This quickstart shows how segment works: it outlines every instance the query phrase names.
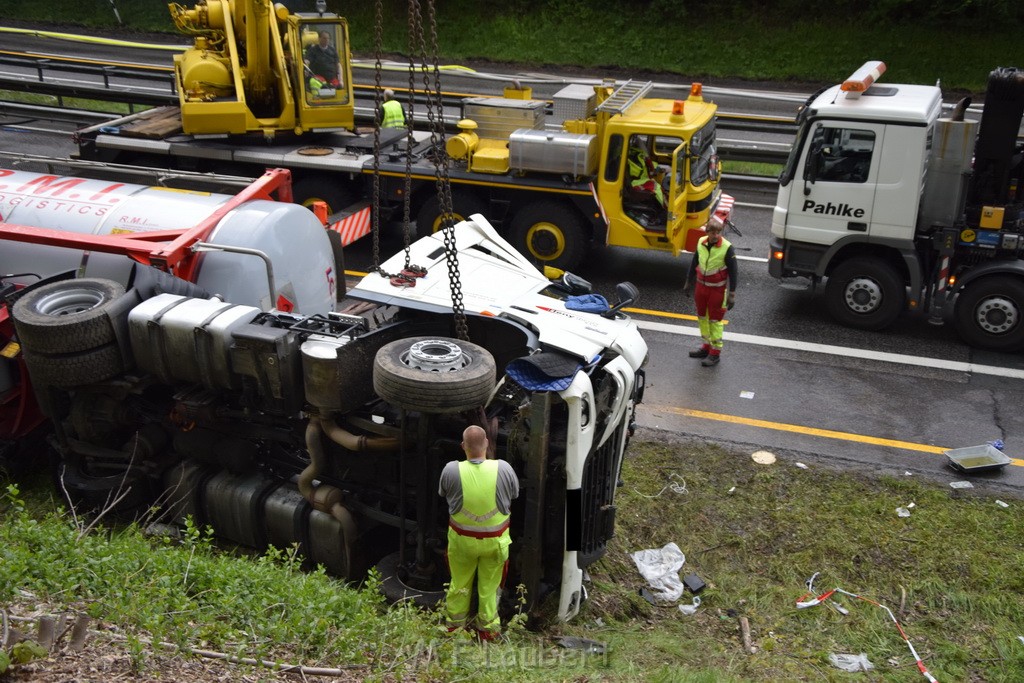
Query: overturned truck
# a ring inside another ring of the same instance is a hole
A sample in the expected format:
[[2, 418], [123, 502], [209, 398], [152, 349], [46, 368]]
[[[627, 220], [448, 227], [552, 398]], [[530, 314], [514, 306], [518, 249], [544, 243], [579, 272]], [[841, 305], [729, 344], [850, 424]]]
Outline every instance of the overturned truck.
[[[221, 251], [216, 228], [188, 252], [199, 259], [217, 256], [216, 269], [200, 262], [187, 269], [191, 282], [139, 276], [140, 264], [126, 277], [53, 278], [20, 288], [8, 297], [22, 364], [54, 429], [50, 440], [59, 457], [60, 484], [75, 504], [143, 511], [157, 505], [166, 519], [207, 524], [228, 540], [254, 547], [297, 545], [308, 560], [343, 578], [358, 579], [376, 565], [388, 596], [430, 603], [444, 596], [447, 506], [437, 493], [439, 473], [447, 461], [461, 458], [461, 432], [470, 423], [487, 429], [495, 454], [513, 465], [523, 489], [512, 510], [512, 552], [507, 587], [523, 587], [530, 611], [571, 619], [586, 596], [583, 571], [602, 555], [615, 527], [615, 489], [643, 387], [647, 348], [634, 323], [618, 310], [637, 296], [630, 284], [619, 285], [620, 301], [602, 311], [576, 310], [590, 286], [574, 277], [547, 280], [477, 215], [457, 225], [447, 244], [444, 232], [422, 239], [380, 266], [389, 276], [372, 272], [344, 296], [323, 298], [330, 310], [296, 310], [288, 265], [276, 270], [265, 246], [236, 243]], [[287, 251], [291, 254], [330, 249], [326, 240]], [[329, 257], [311, 254], [309, 271], [320, 270]], [[216, 270], [216, 292], [196, 284]], [[3, 239], [23, 240], [19, 232], [0, 223]], [[453, 280], [465, 314], [453, 314]], [[254, 207], [244, 203], [222, 216], [227, 220]], [[426, 270], [421, 277], [408, 277], [410, 262]], [[57, 248], [33, 237], [31, 249]], [[287, 236], [291, 213], [273, 243]], [[122, 185], [114, 193], [139, 191]]]

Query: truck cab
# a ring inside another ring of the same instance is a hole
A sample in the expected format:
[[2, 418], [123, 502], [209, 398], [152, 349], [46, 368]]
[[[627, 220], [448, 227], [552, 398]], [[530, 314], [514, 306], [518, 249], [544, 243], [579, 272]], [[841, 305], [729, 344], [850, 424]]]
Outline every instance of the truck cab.
[[[604, 124], [601, 161], [598, 176], [597, 193], [608, 219], [607, 245], [671, 251], [676, 257], [682, 250], [692, 251], [721, 193], [718, 187], [720, 165], [715, 146], [715, 104], [703, 101], [700, 84], [693, 84], [688, 100], [638, 99], [650, 89], [650, 83], [637, 98], [626, 104], [617, 102], [615, 93], [598, 107], [598, 113], [612, 114]], [[637, 153], [650, 161], [645, 172], [658, 187], [644, 189], [636, 186]]]
[[194, 46], [173, 57], [181, 114], [181, 127], [185, 134], [220, 137], [253, 134], [271, 139], [278, 134], [351, 129], [354, 124], [350, 54], [347, 23], [343, 17], [325, 12], [290, 14], [284, 6], [265, 0], [239, 0], [201, 4], [189, 9], [177, 4], [171, 5], [172, 18], [180, 31], [195, 36]]
[[771, 229], [769, 273], [779, 279], [806, 278], [812, 285], [826, 277], [825, 302], [834, 319], [847, 326], [871, 330], [887, 328], [904, 310], [928, 312], [930, 323], [953, 322], [961, 336], [971, 345], [998, 350], [1024, 349], [1024, 209], [1020, 179], [1024, 171], [1024, 147], [1018, 139], [1024, 104], [1024, 81], [1016, 68], [998, 68], [990, 74], [983, 121], [966, 120], [967, 99], [945, 112], [938, 86], [873, 84], [885, 70], [884, 62], [868, 62], [846, 80], [811, 97], [797, 116], [799, 131], [782, 174]]

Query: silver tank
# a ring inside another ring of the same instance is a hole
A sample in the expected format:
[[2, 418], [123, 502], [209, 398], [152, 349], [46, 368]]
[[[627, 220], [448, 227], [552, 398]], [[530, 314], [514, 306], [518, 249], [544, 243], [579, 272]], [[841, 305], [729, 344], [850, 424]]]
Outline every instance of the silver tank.
[[[332, 250], [325, 229], [310, 212], [299, 205], [254, 199], [224, 215], [206, 241], [218, 245], [257, 250], [267, 255], [272, 265], [276, 292], [271, 295], [266, 264], [261, 257], [246, 254], [212, 251], [200, 254], [195, 283], [230, 302], [266, 309], [281, 308], [305, 315], [333, 310], [335, 282], [344, 274], [336, 272]], [[92, 235], [126, 234], [193, 227], [231, 199], [231, 195], [207, 193], [0, 169], [0, 222]], [[80, 268], [84, 276], [103, 277], [126, 283], [132, 262], [127, 257], [74, 249], [0, 241], [0, 274], [29, 273], [13, 280], [24, 285], [57, 273]]]
[[575, 134], [562, 131], [520, 129], [513, 132], [509, 138], [510, 165], [513, 170], [534, 171], [567, 174], [578, 176], [592, 175], [596, 171], [598, 156], [598, 141], [596, 135], [584, 134]]

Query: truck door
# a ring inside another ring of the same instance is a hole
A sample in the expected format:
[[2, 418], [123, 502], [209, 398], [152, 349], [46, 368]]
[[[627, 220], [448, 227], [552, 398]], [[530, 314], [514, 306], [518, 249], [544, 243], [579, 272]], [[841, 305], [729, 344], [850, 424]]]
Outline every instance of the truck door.
[[822, 121], [812, 124], [813, 128], [795, 172], [786, 208], [785, 239], [818, 244], [833, 244], [848, 236], [867, 238], [871, 228], [880, 163], [884, 126], [880, 124]]
[[670, 242], [680, 249], [685, 243], [685, 234], [688, 196], [686, 184], [687, 180], [686, 174], [687, 164], [686, 142], [684, 141], [673, 150], [670, 177], [670, 183], [667, 204], [668, 209], [667, 226], [667, 236]]

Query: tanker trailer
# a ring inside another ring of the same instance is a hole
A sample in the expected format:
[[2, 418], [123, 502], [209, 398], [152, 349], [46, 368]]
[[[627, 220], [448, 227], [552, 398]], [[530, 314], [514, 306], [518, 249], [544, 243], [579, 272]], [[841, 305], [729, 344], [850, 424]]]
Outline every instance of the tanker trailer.
[[[128, 285], [135, 261], [127, 255], [139, 252], [142, 245], [210, 223], [187, 248], [196, 256], [180, 264], [167, 264], [168, 270], [231, 303], [249, 305], [266, 310], [273, 308], [305, 314], [324, 313], [333, 308], [336, 282], [340, 277], [330, 239], [313, 213], [289, 203], [227, 195], [0, 169], [0, 224], [52, 229], [80, 237], [80, 249], [59, 245], [64, 241], [52, 236], [38, 243], [17, 243], [1, 231], [0, 270], [6, 281], [24, 286], [62, 272], [78, 271], [79, 276], [104, 278]], [[134, 240], [136, 247], [125, 246], [114, 253], [103, 253], [104, 242], [123, 245]]]
[[[0, 169], [0, 294], [8, 300], [32, 293], [24, 287], [47, 286], [46, 280], [83, 276], [75, 285], [62, 285], [58, 294], [34, 293], [35, 309], [21, 329], [32, 340], [42, 374], [91, 377], [124, 367], [123, 316], [130, 305], [161, 290], [205, 297], [212, 293], [232, 303], [307, 313], [328, 312], [334, 304], [336, 282], [344, 283], [340, 255], [313, 214], [290, 203], [290, 173], [274, 170], [234, 196]], [[0, 466], [15, 468], [45, 419], [38, 406], [6, 305], [0, 308], [0, 397]], [[75, 313], [89, 319], [62, 336], [52, 334], [51, 319]], [[272, 193], [289, 192], [288, 201], [274, 202]], [[127, 288], [134, 297], [122, 297]]]

